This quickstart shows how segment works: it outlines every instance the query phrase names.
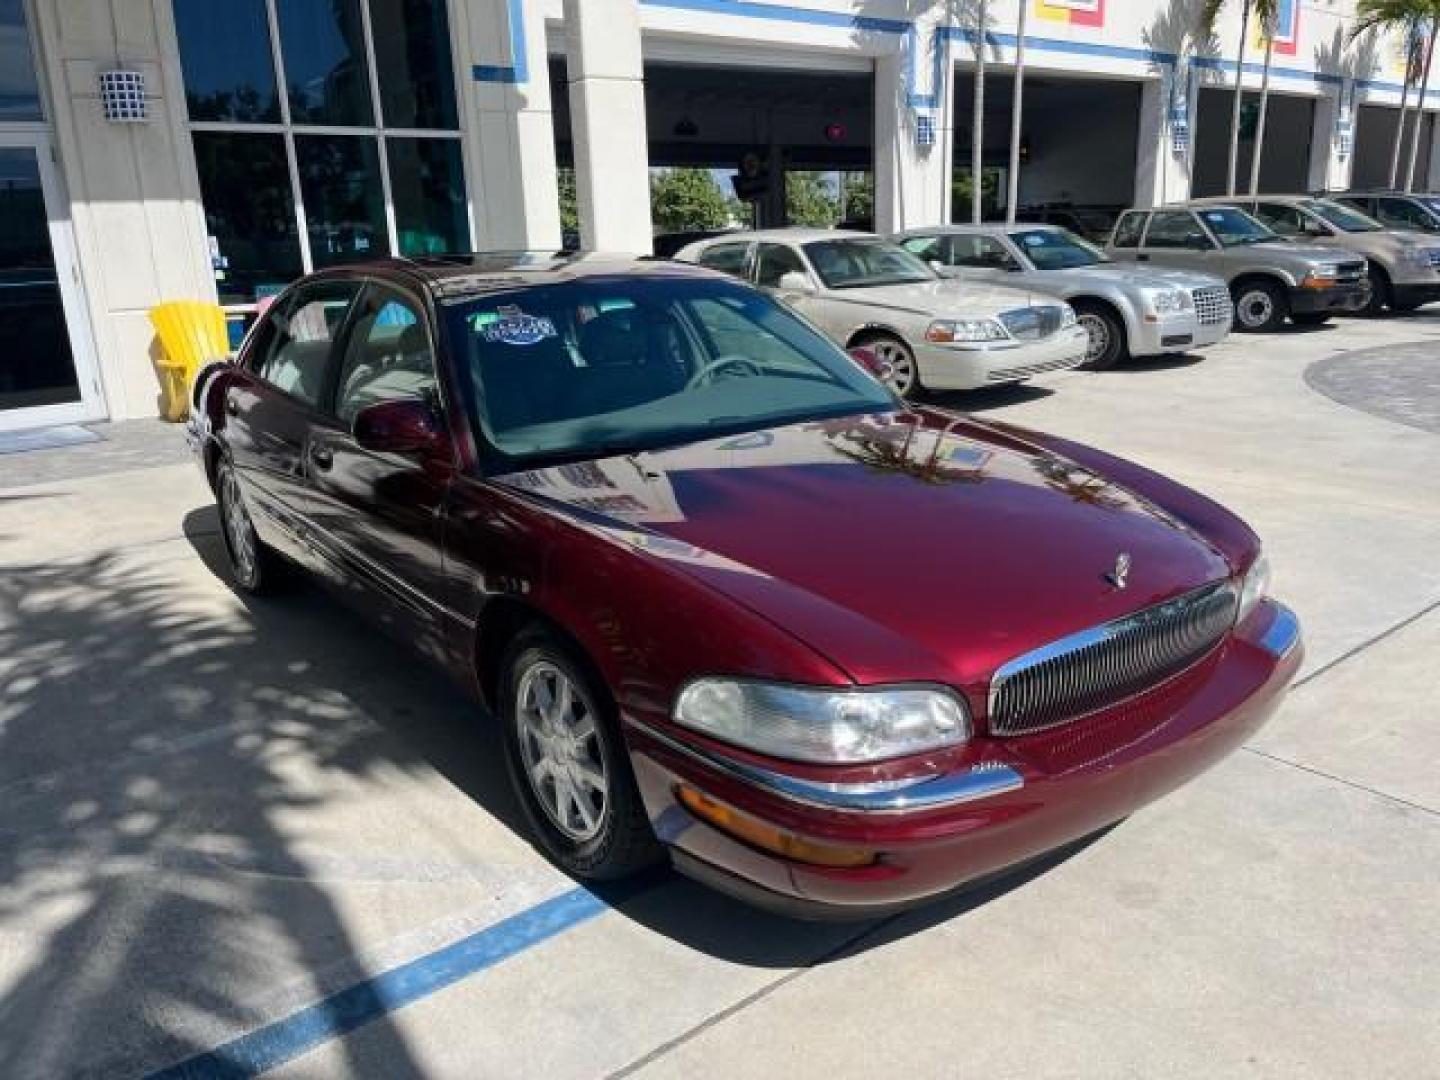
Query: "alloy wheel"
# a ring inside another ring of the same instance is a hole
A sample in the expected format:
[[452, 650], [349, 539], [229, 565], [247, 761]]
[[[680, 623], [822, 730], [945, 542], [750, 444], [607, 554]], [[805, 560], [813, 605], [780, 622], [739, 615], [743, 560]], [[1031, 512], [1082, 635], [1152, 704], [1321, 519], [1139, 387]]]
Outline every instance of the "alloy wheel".
[[572, 841], [583, 842], [598, 836], [605, 825], [610, 803], [610, 780], [597, 729], [598, 715], [582, 688], [555, 664], [539, 660], [526, 669], [516, 684], [515, 721], [524, 774], [538, 803], [554, 826]]
[[1086, 312], [1078, 316], [1077, 322], [1089, 334], [1085, 357], [1086, 363], [1093, 363], [1106, 355], [1111, 345], [1110, 329], [1105, 320], [1093, 312]]
[[902, 397], [908, 397], [915, 388], [917, 380], [915, 360], [908, 350], [897, 342], [886, 340], [878, 340], [869, 345], [878, 359], [889, 367], [890, 371], [886, 381], [893, 390]]
[[1274, 301], [1267, 292], [1257, 290], [1243, 293], [1236, 305], [1237, 314], [1241, 322], [1248, 328], [1257, 328], [1266, 325], [1275, 315]]
[[222, 470], [220, 475], [222, 521], [235, 576], [244, 586], [255, 582], [258, 563], [257, 541], [253, 526], [233, 469], [228, 467]]

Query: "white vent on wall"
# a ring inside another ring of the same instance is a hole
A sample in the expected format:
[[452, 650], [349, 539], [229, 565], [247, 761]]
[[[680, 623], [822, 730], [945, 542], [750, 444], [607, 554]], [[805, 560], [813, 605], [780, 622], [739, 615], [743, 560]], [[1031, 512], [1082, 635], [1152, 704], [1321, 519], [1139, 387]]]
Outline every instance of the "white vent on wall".
[[100, 96], [106, 121], [120, 123], [143, 123], [149, 119], [144, 76], [142, 72], [126, 70], [103, 71], [99, 75]]

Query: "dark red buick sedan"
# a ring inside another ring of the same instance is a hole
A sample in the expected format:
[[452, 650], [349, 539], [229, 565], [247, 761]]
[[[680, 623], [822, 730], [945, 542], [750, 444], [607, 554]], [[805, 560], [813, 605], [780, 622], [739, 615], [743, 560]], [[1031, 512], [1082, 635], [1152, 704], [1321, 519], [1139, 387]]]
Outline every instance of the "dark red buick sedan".
[[584, 878], [615, 878], [663, 858], [722, 889], [798, 913], [867, 913], [941, 894], [1100, 831], [1203, 770], [1255, 732], [1275, 707], [1302, 658], [1296, 617], [1266, 596], [1266, 565], [1253, 532], [1215, 502], [1141, 467], [1063, 439], [897, 401], [867, 369], [782, 305], [726, 277], [665, 262], [579, 257], [493, 255], [373, 264], [313, 275], [288, 289], [251, 331], [237, 359], [201, 376], [190, 433], [216, 494], [236, 585], [259, 593], [295, 564], [331, 581], [471, 687], [502, 725], [509, 770], [539, 847], [565, 870]]

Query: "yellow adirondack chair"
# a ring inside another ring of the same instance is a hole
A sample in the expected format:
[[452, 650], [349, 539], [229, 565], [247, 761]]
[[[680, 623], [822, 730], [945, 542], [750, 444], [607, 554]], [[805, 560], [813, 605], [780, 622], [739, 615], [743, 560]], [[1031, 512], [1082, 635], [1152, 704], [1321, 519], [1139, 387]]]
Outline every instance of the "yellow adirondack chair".
[[200, 367], [211, 360], [223, 358], [230, 351], [224, 311], [217, 305], [200, 301], [184, 300], [164, 303], [150, 310], [149, 319], [155, 330], [163, 351], [163, 358], [156, 363], [161, 386], [161, 415], [169, 421], [183, 421], [189, 413], [191, 387]]

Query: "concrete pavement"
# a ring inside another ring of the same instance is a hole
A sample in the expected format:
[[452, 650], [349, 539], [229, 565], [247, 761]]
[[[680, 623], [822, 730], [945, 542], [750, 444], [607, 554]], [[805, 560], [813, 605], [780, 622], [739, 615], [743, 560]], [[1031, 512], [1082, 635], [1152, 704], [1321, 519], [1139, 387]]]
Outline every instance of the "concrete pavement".
[[[1031, 388], [953, 399], [954, 404], [1099, 444], [1196, 485], [1242, 512], [1267, 540], [1279, 593], [1301, 612], [1311, 646], [1302, 682], [1277, 718], [1240, 754], [1092, 845], [1021, 883], [880, 923], [813, 927], [762, 915], [667, 874], [609, 895], [605, 912], [288, 1062], [275, 1076], [868, 1076], [883, 1069], [923, 1076], [1440, 1077], [1440, 1027], [1433, 1018], [1440, 958], [1440, 738], [1430, 716], [1440, 692], [1440, 436], [1333, 401], [1305, 383], [1316, 359], [1400, 343], [1421, 363], [1440, 364], [1440, 320], [1419, 317], [1229, 342], [1197, 362], [1156, 361], [1101, 375], [1065, 372]], [[55, 458], [0, 457], [0, 1076], [143, 1075], [285, 1018], [361, 980], [430, 954], [574, 888], [524, 841], [485, 719], [418, 662], [313, 588], [259, 604], [226, 589], [209, 492], [188, 464], [99, 472]]]

